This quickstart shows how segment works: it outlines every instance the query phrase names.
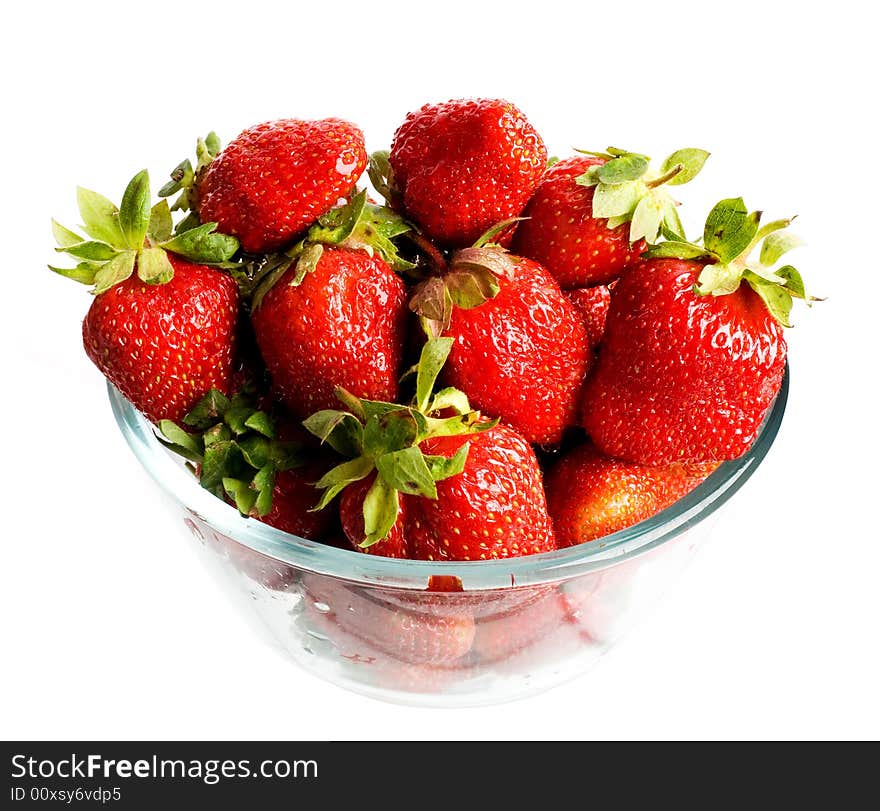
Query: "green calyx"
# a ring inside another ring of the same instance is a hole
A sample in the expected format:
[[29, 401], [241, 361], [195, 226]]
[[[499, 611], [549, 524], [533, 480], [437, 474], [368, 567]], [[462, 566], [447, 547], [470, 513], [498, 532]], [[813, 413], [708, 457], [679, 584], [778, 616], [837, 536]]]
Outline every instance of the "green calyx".
[[[786, 328], [791, 326], [789, 318], [794, 298], [802, 299], [809, 305], [820, 299], [807, 294], [801, 274], [791, 265], [775, 267], [787, 252], [803, 244], [802, 240], [787, 230], [794, 218], [776, 220], [761, 226], [762, 211], [749, 212], [742, 198], [731, 198], [720, 201], [707, 216], [701, 244], [678, 237], [659, 243], [644, 254], [645, 258], [675, 258], [701, 260], [705, 263], [693, 291], [700, 296], [719, 296], [734, 293], [744, 281], [758, 294], [773, 317]], [[750, 256], [760, 246], [757, 260]]]
[[137, 270], [137, 277], [147, 285], [167, 283], [175, 274], [166, 252], [175, 253], [193, 262], [221, 267], [229, 267], [231, 258], [238, 249], [238, 241], [233, 237], [216, 232], [217, 223], [208, 223], [174, 234], [173, 220], [167, 201], [163, 200], [152, 206], [148, 173], [144, 169], [132, 179], [126, 188], [119, 206], [96, 192], [81, 188], [76, 191], [85, 237], [52, 220], [52, 229], [57, 245], [56, 251], [67, 254], [79, 261], [74, 268], [48, 267], [55, 272], [81, 283], [93, 286], [92, 293], [97, 295], [126, 280]]
[[584, 154], [605, 159], [604, 164], [592, 166], [575, 180], [579, 185], [595, 188], [592, 203], [593, 217], [607, 219], [607, 228], [612, 229], [629, 222], [629, 242], [634, 243], [641, 239], [650, 244], [656, 243], [661, 233], [668, 238], [682, 235], [682, 227], [677, 211], [678, 204], [666, 190], [667, 186], [681, 185], [690, 181], [699, 173], [710, 153], [702, 149], [688, 148], [675, 151], [664, 160], [658, 173], [650, 170], [650, 158], [641, 154], [610, 147], [606, 152], [578, 151]]
[[196, 164], [195, 169], [189, 159], [185, 159], [174, 168], [170, 174], [170, 179], [158, 192], [158, 197], [165, 198], [178, 194], [177, 198], [171, 205], [169, 210], [189, 212], [180, 223], [177, 230], [183, 231], [201, 224], [197, 212], [197, 193], [198, 183], [206, 168], [221, 151], [221, 142], [216, 133], [212, 131], [204, 138], [198, 137], [196, 148]]
[[365, 189], [353, 195], [345, 204], [327, 212], [311, 227], [304, 238], [285, 252], [255, 259], [239, 278], [243, 294], [251, 298], [253, 308], [258, 307], [265, 295], [290, 269], [295, 268], [289, 283], [297, 287], [317, 265], [326, 245], [364, 252], [371, 256], [378, 254], [395, 272], [406, 272], [415, 266], [399, 254], [394, 240], [409, 231], [410, 227], [403, 219], [388, 208], [369, 203]]
[[301, 466], [303, 459], [300, 443], [277, 440], [275, 423], [268, 414], [258, 409], [250, 392], [245, 390], [229, 398], [216, 389], [211, 389], [183, 419], [184, 427], [166, 419], [159, 423], [160, 441], [171, 450], [198, 466], [200, 485], [218, 497], [232, 500], [242, 515], [261, 517], [271, 512], [274, 483], [277, 472]]
[[[470, 445], [465, 442], [452, 457], [425, 454], [418, 445], [432, 437], [475, 434], [492, 428], [499, 422], [482, 420], [480, 413], [471, 410], [466, 396], [459, 390], [447, 388], [434, 392], [436, 381], [452, 347], [452, 338], [435, 338], [425, 342], [418, 364], [406, 374], [415, 374], [416, 393], [409, 406], [357, 398], [340, 387], [335, 393], [347, 410], [324, 410], [316, 413], [302, 423], [308, 430], [347, 459], [329, 471], [315, 486], [324, 491], [315, 509], [322, 509], [349, 484], [364, 479], [375, 471], [376, 477], [365, 498], [363, 508], [365, 536], [360, 546], [369, 547], [386, 537], [396, 522], [400, 493], [434, 499], [438, 497], [435, 483], [463, 472]], [[451, 411], [453, 416], [438, 416], [441, 411]]]
[[420, 316], [422, 327], [429, 336], [437, 337], [449, 327], [453, 308], [472, 309], [495, 297], [501, 290], [499, 279], [513, 280], [519, 259], [493, 240], [523, 218], [514, 218], [498, 223], [478, 239], [473, 246], [456, 251], [441, 274], [428, 277], [417, 285], [409, 302], [410, 309]]

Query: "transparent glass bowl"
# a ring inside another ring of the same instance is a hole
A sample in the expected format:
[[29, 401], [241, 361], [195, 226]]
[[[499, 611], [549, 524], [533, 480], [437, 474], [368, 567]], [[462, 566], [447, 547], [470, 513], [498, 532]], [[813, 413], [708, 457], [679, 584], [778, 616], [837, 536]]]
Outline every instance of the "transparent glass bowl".
[[782, 387], [751, 450], [738, 460], [726, 463], [686, 497], [650, 519], [597, 541], [551, 553], [503, 560], [454, 563], [387, 559], [306, 540], [240, 516], [235, 509], [201, 488], [191, 473], [156, 440], [152, 426], [111, 386], [109, 396], [118, 425], [137, 458], [169, 498], [170, 506], [188, 529], [202, 557], [243, 610], [260, 621], [254, 625], [305, 669], [351, 690], [394, 702], [442, 706], [491, 704], [536, 693], [583, 673], [628, 629], [678, 575], [711, 528], [713, 516], [760, 464], [777, 435], [787, 401], [788, 369]]

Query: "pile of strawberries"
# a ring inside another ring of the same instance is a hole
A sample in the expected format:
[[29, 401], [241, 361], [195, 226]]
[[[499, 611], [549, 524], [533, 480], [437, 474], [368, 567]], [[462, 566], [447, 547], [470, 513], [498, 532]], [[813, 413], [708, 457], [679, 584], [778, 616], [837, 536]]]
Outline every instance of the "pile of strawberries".
[[[222, 150], [214, 134], [198, 142], [196, 163], [181, 162], [153, 205], [146, 171], [134, 176], [118, 206], [93, 191], [78, 190], [84, 237], [53, 222], [58, 249], [77, 259], [76, 267], [51, 269], [93, 287], [94, 299], [82, 326], [85, 350], [100, 370], [160, 430], [162, 441], [189, 460], [202, 485], [247, 514], [291, 533], [373, 554], [430, 560], [480, 560], [544, 552], [593, 540], [652, 516], [691, 490], [722, 462], [748, 451], [782, 382], [791, 299], [811, 300], [796, 269], [779, 261], [798, 242], [782, 219], [764, 224], [739, 198], [722, 200], [709, 213], [701, 239], [687, 240], [670, 189], [695, 178], [709, 154], [701, 149], [679, 149], [653, 170], [648, 156], [614, 148], [550, 160], [540, 135], [512, 103], [496, 100], [463, 100], [425, 106], [402, 121], [389, 150], [367, 156], [361, 130], [344, 120], [280, 120], [248, 128]], [[358, 183], [366, 170], [382, 206]]]

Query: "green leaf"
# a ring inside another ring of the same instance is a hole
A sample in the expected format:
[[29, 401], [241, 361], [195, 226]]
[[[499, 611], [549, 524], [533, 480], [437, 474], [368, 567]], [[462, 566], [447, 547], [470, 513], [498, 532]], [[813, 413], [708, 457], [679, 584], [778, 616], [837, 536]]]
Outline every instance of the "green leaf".
[[787, 290], [777, 284], [769, 283], [751, 274], [747, 274], [746, 279], [754, 291], [761, 297], [770, 313], [783, 327], [791, 327], [789, 317], [793, 304], [792, 295]]
[[167, 200], [162, 200], [150, 209], [150, 215], [147, 233], [150, 243], [154, 245], [158, 245], [171, 239], [173, 228], [173, 221]]
[[93, 191], [79, 187], [77, 191], [77, 201], [85, 232], [94, 239], [105, 242], [114, 246], [121, 246], [125, 243], [119, 222], [119, 211], [115, 204], [103, 196]]
[[803, 240], [793, 233], [784, 230], [780, 230], [770, 234], [765, 238], [761, 247], [760, 258], [761, 264], [769, 267], [774, 265], [787, 252], [804, 244]]
[[423, 438], [447, 436], [453, 436], [479, 433], [492, 429], [499, 423], [499, 419], [489, 420], [483, 420], [478, 412], [470, 412], [463, 415], [440, 419], [436, 418], [427, 418], [427, 428], [423, 433]]
[[630, 244], [642, 239], [649, 243], [656, 243], [664, 215], [664, 204], [651, 194], [647, 194], [640, 200], [633, 213], [629, 235]]
[[515, 217], [497, 223], [479, 237], [473, 245], [472, 248], [482, 248], [494, 243], [495, 237], [499, 236], [513, 225], [528, 218], [522, 217]]
[[62, 268], [50, 265], [48, 266], [50, 270], [71, 280], [88, 285], [94, 285], [96, 275], [103, 265], [90, 262], [82, 262], [77, 264], [75, 268]]
[[220, 430], [221, 425], [205, 434], [204, 440], [205, 444], [200, 482], [205, 489], [213, 490], [221, 485], [223, 479], [232, 468], [240, 452], [236, 443], [227, 437], [226, 433]]
[[738, 289], [743, 273], [743, 269], [720, 263], [706, 265], [700, 273], [695, 291], [696, 295], [711, 295], [715, 296], [726, 295], [734, 292]]
[[317, 224], [310, 229], [307, 237], [308, 241], [327, 244], [336, 245], [341, 243], [353, 234], [366, 209], [366, 188], [351, 197], [345, 205], [332, 209], [320, 217]]
[[761, 226], [755, 237], [755, 242], [762, 240], [772, 233], [779, 231], [788, 227], [793, 222], [794, 218], [786, 218], [788, 219], [783, 219], [772, 221]]
[[259, 517], [263, 517], [267, 515], [271, 512], [273, 500], [275, 477], [275, 470], [273, 466], [269, 465], [258, 471], [253, 480], [252, 485], [257, 490], [257, 498], [253, 507], [253, 512]]
[[648, 170], [649, 162], [646, 156], [633, 153], [627, 153], [611, 160], [598, 167], [596, 175], [602, 184], [618, 184], [639, 179]]
[[246, 423], [247, 419], [254, 413], [254, 409], [252, 405], [243, 401], [240, 397], [235, 397], [223, 416], [223, 420], [230, 428], [235, 435], [240, 436], [248, 431]]
[[394, 410], [381, 415], [377, 414], [371, 415], [364, 426], [363, 435], [363, 450], [365, 454], [375, 458], [386, 453], [406, 448], [415, 444], [419, 433], [419, 426], [411, 409], [397, 406]]
[[497, 296], [501, 289], [498, 279], [490, 270], [483, 268], [470, 268], [461, 270], [451, 270], [444, 276], [443, 281], [453, 305], [462, 309], [472, 309]]
[[436, 456], [426, 456], [425, 459], [433, 478], [435, 482], [447, 479], [453, 476], [458, 475], [464, 470], [470, 447], [470, 442], [465, 442], [452, 457]]
[[81, 241], [77, 244], [63, 248], [59, 247], [54, 250], [66, 253], [76, 258], [92, 261], [102, 262], [113, 258], [119, 252], [106, 243], [99, 241]]
[[171, 180], [161, 187], [158, 193], [159, 197], [168, 197], [183, 189], [190, 187], [193, 182], [195, 174], [191, 163], [189, 159], [184, 159], [174, 168], [170, 174]]
[[807, 294], [801, 274], [792, 265], [787, 265], [776, 271], [777, 275], [783, 279], [785, 288], [792, 295], [798, 298], [803, 299], [810, 305], [815, 299]]
[[431, 401], [427, 409], [420, 409], [426, 414], [448, 408], [455, 410], [457, 414], [462, 415], [469, 413], [471, 410], [468, 399], [465, 393], [455, 388], [448, 387], [439, 391]]
[[711, 211], [705, 224], [703, 241], [706, 248], [717, 255], [723, 263], [728, 263], [740, 256], [751, 243], [757, 232], [760, 219], [760, 212], [749, 213], [741, 197], [721, 200]]
[[252, 488], [248, 482], [228, 477], [221, 478], [223, 489], [243, 516], [249, 516], [257, 500], [257, 492]]
[[137, 264], [138, 277], [145, 283], [154, 285], [167, 283], [174, 276], [174, 269], [164, 249], [160, 248], [145, 248], [138, 251]]
[[629, 217], [635, 209], [645, 192], [644, 184], [634, 183], [621, 183], [612, 185], [600, 184], [595, 190], [592, 203], [592, 215], [597, 218]]
[[188, 426], [200, 430], [205, 430], [221, 420], [226, 411], [230, 406], [230, 401], [219, 389], [211, 388], [184, 418], [183, 422]]
[[249, 429], [257, 432], [268, 438], [275, 438], [276, 434], [275, 428], [272, 420], [264, 411], [254, 411], [244, 422], [244, 426]]
[[704, 150], [696, 148], [685, 148], [675, 152], [666, 158], [661, 167], [661, 175], [665, 174], [678, 165], [683, 166], [682, 171], [668, 181], [668, 185], [682, 185], [692, 180], [702, 169], [710, 153]]
[[618, 216], [608, 218], [606, 224], [607, 229], [612, 230], [629, 222], [631, 218], [631, 213], [626, 215]]
[[217, 134], [213, 130], [205, 137], [204, 141], [208, 154], [211, 158], [216, 157], [220, 152], [222, 147], [221, 140]]
[[236, 238], [216, 232], [217, 224], [212, 222], [203, 224], [178, 234], [171, 239], [163, 242], [161, 246], [167, 250], [180, 255], [194, 262], [205, 264], [214, 264], [224, 262], [230, 259], [238, 250], [239, 244]]
[[362, 509], [364, 521], [364, 539], [359, 545], [363, 548], [368, 548], [386, 537], [396, 523], [399, 511], [399, 498], [398, 491], [386, 483], [381, 476], [377, 476], [365, 495]]
[[239, 437], [236, 441], [244, 459], [252, 468], [257, 469], [264, 468], [272, 462], [272, 455], [271, 440], [261, 436], [252, 434], [243, 437]]
[[322, 443], [326, 442], [335, 450], [344, 456], [358, 456], [362, 453], [363, 427], [356, 417], [350, 413], [336, 410], [322, 410], [312, 415], [303, 422], [304, 427], [319, 439]]
[[647, 258], [670, 258], [695, 259], [708, 256], [705, 248], [688, 242], [671, 240], [652, 245], [644, 255]]
[[84, 241], [82, 237], [58, 223], [55, 219], [51, 219], [53, 237], [60, 248], [67, 248], [81, 243]]
[[306, 245], [296, 262], [293, 275], [288, 283], [293, 286], [298, 286], [303, 282], [307, 275], [316, 269], [324, 250], [323, 245], [318, 243], [311, 243]]
[[158, 428], [171, 445], [173, 450], [191, 461], [198, 463], [202, 461], [203, 446], [201, 442], [197, 436], [190, 434], [169, 420], [161, 420], [158, 424]]
[[416, 406], [419, 411], [426, 413], [435, 383], [448, 357], [454, 342], [452, 338], [435, 338], [426, 341], [422, 349], [417, 369], [416, 394]]
[[374, 461], [368, 457], [363, 456], [344, 462], [331, 469], [314, 485], [318, 488], [324, 490], [313, 512], [322, 509], [340, 492], [347, 486], [353, 482], [361, 480], [370, 474], [374, 469]]
[[390, 153], [385, 149], [371, 154], [369, 158], [368, 175], [373, 186], [378, 193], [390, 204], [396, 192], [393, 169], [390, 164]]
[[147, 170], [141, 170], [129, 183], [124, 192], [118, 216], [119, 224], [124, 238], [128, 247], [134, 250], [140, 249], [144, 243], [150, 218], [150, 193], [149, 176]]
[[381, 455], [375, 459], [375, 465], [380, 477], [389, 485], [400, 491], [410, 495], [419, 495], [433, 499], [437, 498], [436, 487], [430, 471], [421, 452], [418, 447], [411, 447]]
[[136, 251], [123, 251], [104, 264], [95, 276], [95, 286], [92, 294], [98, 295], [130, 277], [135, 269]]

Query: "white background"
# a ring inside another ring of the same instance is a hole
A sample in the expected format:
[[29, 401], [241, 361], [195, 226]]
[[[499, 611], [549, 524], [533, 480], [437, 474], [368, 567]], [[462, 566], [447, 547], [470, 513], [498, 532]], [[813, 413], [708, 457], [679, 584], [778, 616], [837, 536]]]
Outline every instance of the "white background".
[[[356, 3], [249, 3], [15, 4], [6, 10], [0, 60], [3, 89], [2, 161], [3, 291], [2, 498], [0, 735], [10, 738], [769, 738], [879, 737], [878, 704], [878, 544], [877, 293], [877, 11], [863, 3], [632, 3], [590, 7], [577, 3]], [[783, 429], [766, 462], [725, 510], [709, 545], [655, 613], [585, 677], [535, 698], [495, 708], [441, 711], [389, 706], [345, 692], [295, 669], [255, 638], [205, 573], [114, 427], [102, 381], [81, 350], [79, 324], [90, 300], [86, 289], [51, 274], [50, 215], [75, 225], [74, 187], [81, 183], [118, 199], [128, 178], [146, 165], [157, 187], [169, 169], [192, 150], [196, 135], [215, 128], [226, 141], [247, 125], [273, 118], [343, 116], [364, 128], [370, 149], [383, 148], [406, 112], [426, 102], [464, 96], [506, 96], [523, 108], [556, 155], [614, 144], [661, 157], [676, 148], [701, 145], [714, 153], [700, 179], [680, 192], [686, 226], [696, 227], [717, 198], [740, 195], [772, 218], [798, 212], [797, 230], [810, 242], [795, 258], [813, 290], [829, 298], [811, 311], [801, 308], [790, 333], [792, 389]]]

